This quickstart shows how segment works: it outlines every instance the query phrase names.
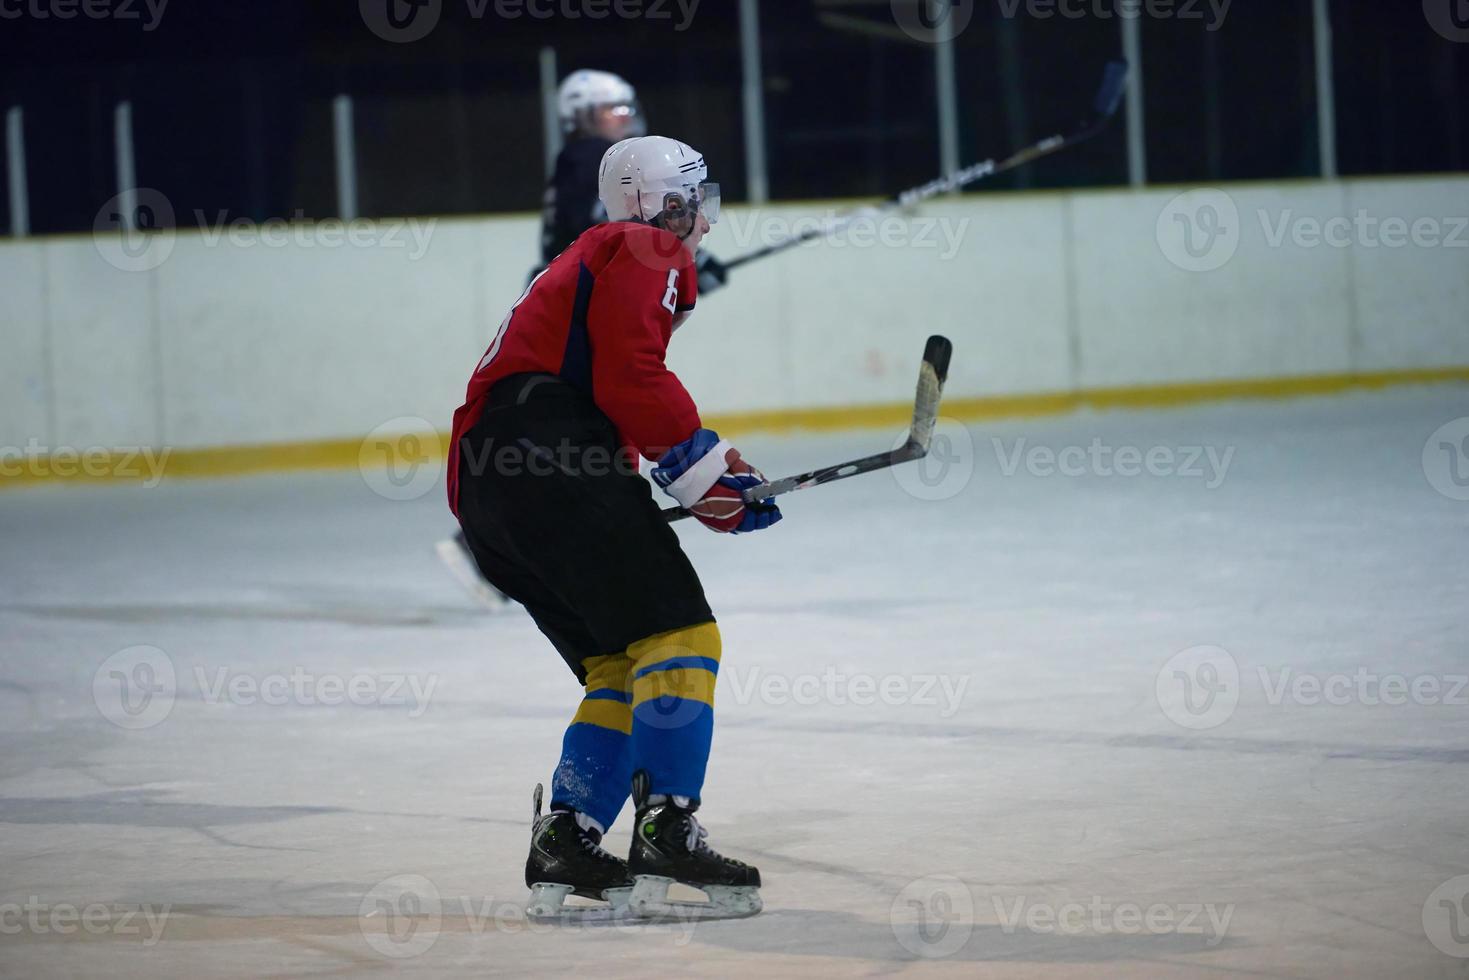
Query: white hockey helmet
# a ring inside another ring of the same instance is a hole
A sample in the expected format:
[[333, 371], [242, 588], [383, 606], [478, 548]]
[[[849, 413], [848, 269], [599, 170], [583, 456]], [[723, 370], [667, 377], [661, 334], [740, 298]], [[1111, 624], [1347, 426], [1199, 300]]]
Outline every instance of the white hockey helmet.
[[561, 83], [557, 96], [558, 114], [564, 130], [568, 132], [589, 128], [591, 113], [600, 107], [609, 107], [619, 114], [629, 117], [629, 133], [640, 135], [646, 131], [641, 109], [633, 86], [618, 75], [600, 70], [582, 69], [569, 74]]
[[707, 181], [708, 171], [702, 154], [681, 141], [661, 136], [643, 136], [624, 140], [614, 145], [604, 154], [599, 173], [599, 195], [610, 221], [637, 221], [664, 227], [690, 215], [702, 213], [712, 225], [718, 221], [721, 197], [719, 184]]

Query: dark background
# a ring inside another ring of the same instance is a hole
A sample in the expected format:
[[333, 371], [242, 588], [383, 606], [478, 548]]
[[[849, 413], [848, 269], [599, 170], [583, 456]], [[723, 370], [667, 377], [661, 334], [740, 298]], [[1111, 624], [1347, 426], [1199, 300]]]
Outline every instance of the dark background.
[[[738, 7], [734, 0], [703, 0], [688, 31], [677, 32], [678, 6], [663, 20], [499, 18], [493, 3], [477, 18], [466, 0], [443, 0], [443, 16], [428, 38], [404, 45], [383, 41], [367, 28], [355, 0], [171, 0], [151, 33], [141, 0], [121, 0], [138, 19], [34, 16], [59, 0], [0, 0], [0, 107], [24, 106], [32, 233], [90, 230], [99, 206], [118, 191], [113, 161], [112, 112], [116, 101], [132, 100], [138, 184], [163, 191], [184, 224], [196, 209], [233, 218], [328, 217], [336, 212], [330, 100], [341, 91], [354, 96], [361, 212], [366, 215], [414, 215], [536, 210], [544, 181], [538, 50], [554, 45], [562, 75], [579, 66], [614, 70], [636, 84], [654, 131], [677, 136], [702, 149], [732, 202], [745, 198]], [[933, 50], [897, 31], [890, 4], [839, 0], [761, 0], [770, 192], [775, 200], [884, 194], [926, 181], [939, 170]], [[1314, 51], [1310, 0], [1235, 0], [1221, 29], [1210, 32], [1206, 20], [1144, 18], [1142, 28], [1149, 180], [1162, 183], [1318, 176]], [[1432, 31], [1417, 0], [1334, 0], [1340, 170], [1345, 175], [1465, 170], [1469, 119], [1458, 103], [1469, 90], [1469, 51]], [[963, 163], [994, 155], [1074, 124], [1083, 113], [1105, 62], [1121, 53], [1117, 18], [1003, 17], [999, 0], [979, 0], [974, 19], [956, 43]], [[977, 191], [1126, 183], [1125, 127], [1119, 122], [1095, 143], [982, 185]], [[0, 230], [9, 226], [8, 203], [0, 194]]]

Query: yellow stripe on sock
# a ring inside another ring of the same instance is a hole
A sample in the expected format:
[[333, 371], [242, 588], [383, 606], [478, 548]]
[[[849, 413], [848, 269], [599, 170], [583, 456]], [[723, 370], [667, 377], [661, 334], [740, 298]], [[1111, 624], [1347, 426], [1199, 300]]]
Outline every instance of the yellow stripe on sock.
[[630, 734], [632, 727], [632, 706], [618, 701], [586, 699], [582, 701], [573, 719], [573, 724], [579, 723], [592, 725], [620, 732], [624, 734]]
[[[629, 646], [628, 655], [634, 663], [634, 675], [653, 667], [684, 658], [711, 660], [717, 665], [720, 660], [722, 643], [717, 625], [712, 622], [654, 635]], [[673, 697], [712, 706], [717, 677], [714, 671], [700, 667], [677, 666], [649, 672], [633, 680], [634, 708], [648, 701], [665, 697]]]
[[666, 661], [686, 657], [706, 658], [718, 662], [721, 654], [721, 638], [716, 624], [712, 622], [661, 633], [636, 642], [629, 646], [627, 654], [635, 664], [634, 674]]
[[586, 658], [581, 664], [587, 673], [585, 688], [588, 693], [603, 690], [613, 690], [629, 694], [631, 690], [630, 679], [635, 662], [625, 653]]

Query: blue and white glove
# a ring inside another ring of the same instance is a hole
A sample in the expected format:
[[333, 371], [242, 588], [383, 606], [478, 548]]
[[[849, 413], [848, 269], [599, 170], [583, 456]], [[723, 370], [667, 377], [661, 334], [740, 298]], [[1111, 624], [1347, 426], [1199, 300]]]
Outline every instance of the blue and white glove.
[[698, 429], [690, 438], [675, 446], [662, 456], [651, 474], [653, 480], [702, 523], [720, 533], [742, 533], [764, 529], [779, 521], [782, 516], [777, 505], [769, 500], [747, 505], [743, 497], [745, 490], [762, 485], [765, 481], [762, 474], [741, 459], [738, 450], [712, 430]]

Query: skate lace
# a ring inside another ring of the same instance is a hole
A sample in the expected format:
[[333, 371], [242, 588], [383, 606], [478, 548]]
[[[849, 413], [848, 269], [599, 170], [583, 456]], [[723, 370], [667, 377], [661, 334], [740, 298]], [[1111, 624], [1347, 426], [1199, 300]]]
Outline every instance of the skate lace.
[[604, 848], [587, 833], [583, 832], [579, 836], [581, 846], [583, 850], [600, 860], [615, 860], [614, 856]]
[[714, 853], [707, 843], [708, 833], [692, 813], [686, 815], [687, 827], [687, 835], [685, 841], [686, 848], [693, 852], [703, 852]]

